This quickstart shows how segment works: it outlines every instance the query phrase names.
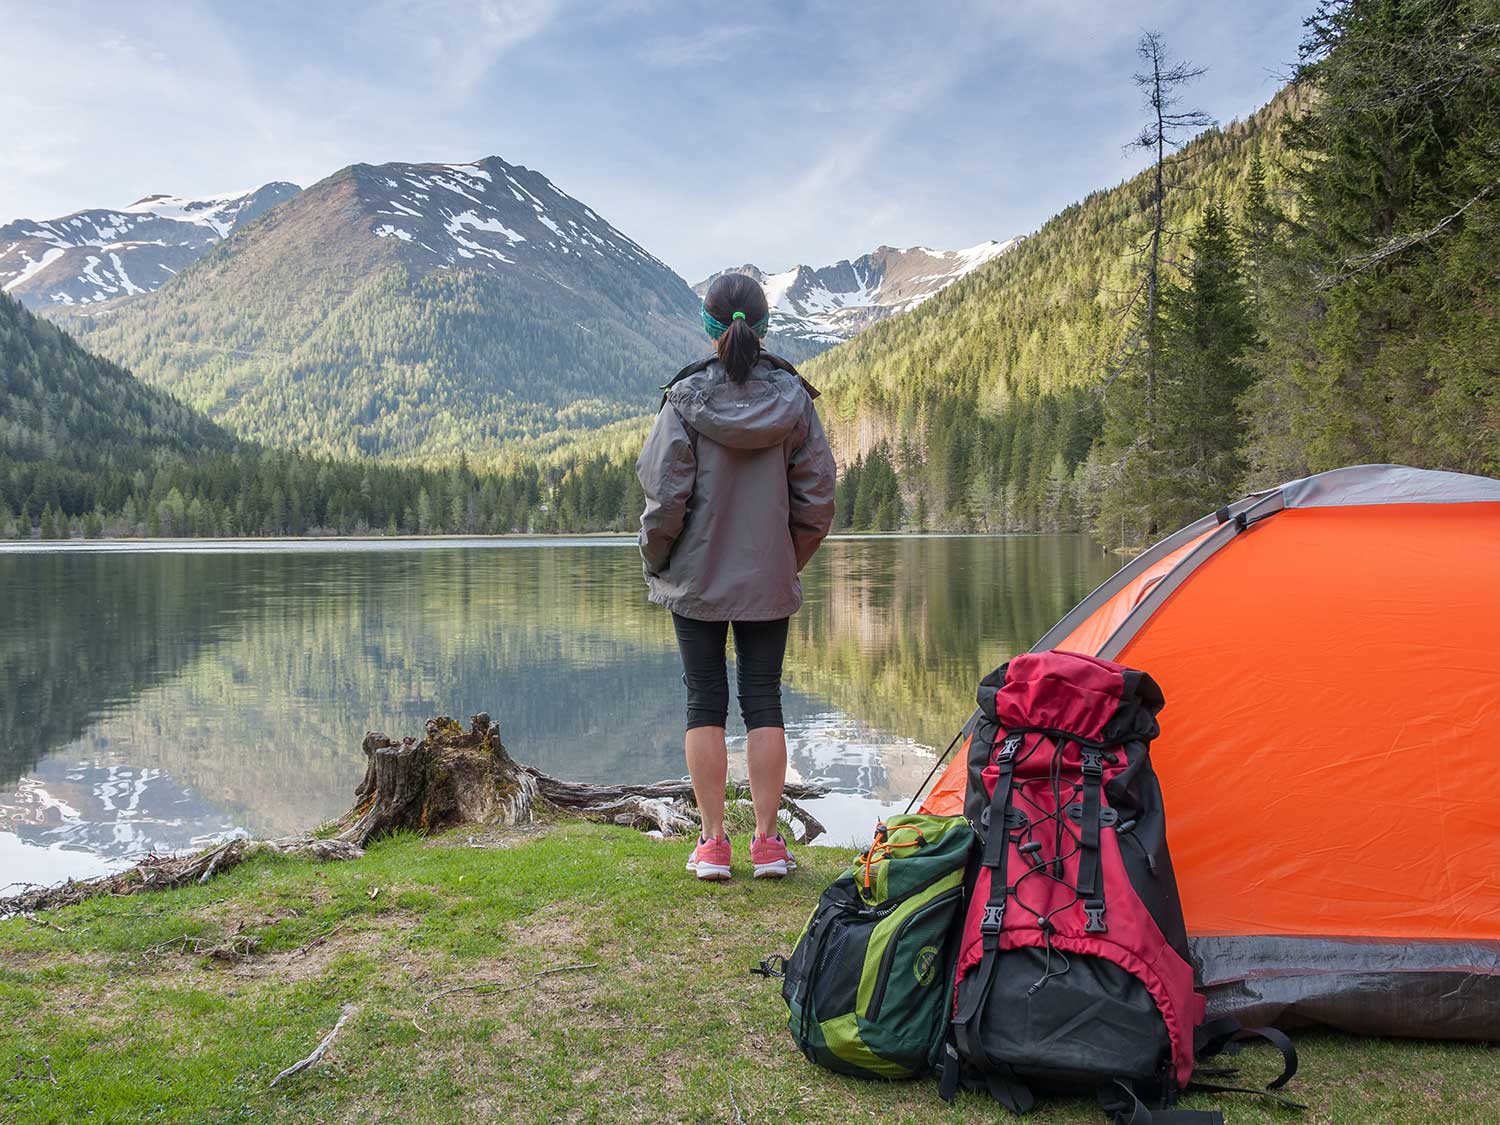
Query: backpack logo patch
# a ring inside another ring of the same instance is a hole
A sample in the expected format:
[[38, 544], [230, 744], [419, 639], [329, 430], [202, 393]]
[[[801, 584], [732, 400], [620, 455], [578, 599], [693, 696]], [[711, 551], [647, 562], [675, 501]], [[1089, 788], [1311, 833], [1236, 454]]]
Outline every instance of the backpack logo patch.
[[929, 986], [935, 981], [939, 951], [936, 946], [925, 946], [918, 951], [913, 964], [913, 974], [918, 984], [923, 987]]

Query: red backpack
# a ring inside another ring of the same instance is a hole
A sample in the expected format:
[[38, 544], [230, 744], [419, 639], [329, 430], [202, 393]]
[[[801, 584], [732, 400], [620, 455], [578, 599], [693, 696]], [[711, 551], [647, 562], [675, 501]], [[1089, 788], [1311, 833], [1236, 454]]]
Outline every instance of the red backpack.
[[985, 1089], [1018, 1114], [1032, 1108], [1035, 1090], [1097, 1095], [1122, 1120], [1197, 1122], [1220, 1120], [1216, 1111], [1147, 1114], [1144, 1103], [1169, 1106], [1193, 1078], [1196, 1060], [1253, 1033], [1281, 1046], [1287, 1064], [1274, 1089], [1295, 1072], [1295, 1053], [1280, 1032], [1241, 1029], [1230, 1020], [1204, 1026], [1204, 998], [1196, 989], [1183, 916], [1169, 853], [1161, 790], [1147, 754], [1164, 696], [1148, 674], [1089, 656], [1055, 651], [1020, 655], [981, 681], [978, 712], [967, 730], [968, 779], [965, 812], [978, 836], [956, 969], [953, 1020], [940, 1082], [943, 1097], [952, 1099], [959, 1085]]

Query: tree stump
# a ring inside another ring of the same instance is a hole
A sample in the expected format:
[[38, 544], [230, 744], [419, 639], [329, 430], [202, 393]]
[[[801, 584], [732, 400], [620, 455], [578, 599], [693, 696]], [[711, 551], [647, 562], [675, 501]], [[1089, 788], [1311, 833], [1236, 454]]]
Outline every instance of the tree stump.
[[[523, 825], [544, 812], [567, 813], [676, 836], [697, 830], [698, 821], [691, 784], [687, 779], [639, 785], [597, 784], [562, 780], [515, 761], [501, 742], [498, 725], [484, 712], [472, 717], [468, 730], [449, 717], [430, 719], [421, 742], [409, 737], [398, 742], [380, 733], [367, 733], [362, 745], [368, 762], [365, 777], [356, 790], [354, 806], [338, 820], [333, 839], [360, 847], [381, 834], [403, 829], [428, 834], [464, 824]], [[783, 806], [800, 828], [796, 840], [804, 844], [824, 832], [822, 825], [795, 801], [826, 794], [823, 787], [794, 784], [785, 787]]]
[[377, 836], [404, 828], [426, 834], [469, 823], [519, 824], [531, 819], [536, 793], [536, 773], [514, 762], [500, 740], [498, 724], [483, 713], [473, 716], [468, 731], [448, 716], [428, 720], [422, 741], [407, 737], [398, 742], [376, 732], [367, 733], [361, 745], [368, 761], [365, 776], [355, 792], [355, 805], [339, 819], [336, 839], [362, 847]]

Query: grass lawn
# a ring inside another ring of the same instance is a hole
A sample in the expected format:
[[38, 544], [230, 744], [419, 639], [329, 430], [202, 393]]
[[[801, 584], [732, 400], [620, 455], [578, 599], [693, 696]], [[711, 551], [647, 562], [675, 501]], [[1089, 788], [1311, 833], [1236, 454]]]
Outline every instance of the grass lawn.
[[[202, 887], [120, 899], [98, 899], [46, 916], [63, 931], [22, 919], [0, 923], [0, 1122], [304, 1122], [671, 1121], [999, 1121], [1000, 1107], [973, 1094], [945, 1107], [928, 1081], [878, 1086], [832, 1075], [803, 1060], [787, 1033], [778, 986], [746, 971], [768, 952], [788, 952], [819, 891], [850, 859], [847, 849], [802, 848], [802, 871], [782, 883], [751, 881], [743, 871], [729, 885], [702, 886], [682, 872], [687, 847], [624, 830], [568, 822], [520, 834], [384, 840], [356, 862], [324, 863], [259, 857]], [[1230, 1121], [1425, 1122], [1494, 1121], [1500, 1104], [1500, 1057], [1491, 1046], [1374, 1040], [1308, 1034], [1299, 1038], [1303, 1069], [1290, 1092], [1313, 1107], [1302, 1116], [1229, 1095], [1219, 1101]], [[345, 1003], [357, 1006], [322, 1062], [272, 1088], [273, 1076], [308, 1053], [334, 1025]], [[1098, 1123], [1104, 1116], [1089, 1103], [1048, 1103], [1031, 1121]], [[1272, 1052], [1241, 1055], [1249, 1077], [1273, 1074]], [[486, 983], [488, 987], [436, 995], [448, 987]]]

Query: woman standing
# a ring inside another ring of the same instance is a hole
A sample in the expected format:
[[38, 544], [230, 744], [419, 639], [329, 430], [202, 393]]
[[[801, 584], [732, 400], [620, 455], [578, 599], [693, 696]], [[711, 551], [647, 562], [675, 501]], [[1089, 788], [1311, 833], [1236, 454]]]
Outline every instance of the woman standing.
[[817, 394], [789, 363], [761, 349], [770, 316], [764, 290], [749, 276], [726, 273], [709, 286], [701, 317], [717, 353], [674, 377], [636, 467], [646, 498], [639, 539], [651, 601], [671, 609], [688, 686], [686, 758], [702, 820], [702, 833], [686, 867], [700, 879], [727, 880], [731, 873], [731, 845], [724, 830], [728, 693], [725, 647], [729, 628], [734, 630], [740, 710], [748, 733], [747, 759], [756, 822], [749, 849], [756, 878], [785, 876], [796, 865], [776, 827], [787, 761], [780, 697], [780, 678], [790, 616], [802, 606], [800, 574], [832, 526], [835, 464], [812, 400]]

